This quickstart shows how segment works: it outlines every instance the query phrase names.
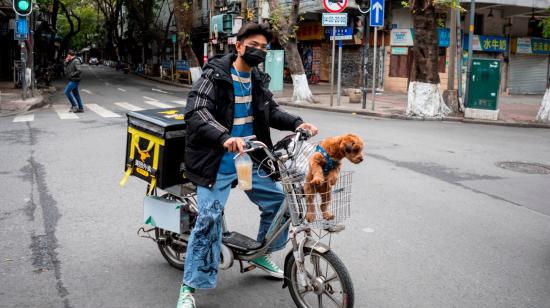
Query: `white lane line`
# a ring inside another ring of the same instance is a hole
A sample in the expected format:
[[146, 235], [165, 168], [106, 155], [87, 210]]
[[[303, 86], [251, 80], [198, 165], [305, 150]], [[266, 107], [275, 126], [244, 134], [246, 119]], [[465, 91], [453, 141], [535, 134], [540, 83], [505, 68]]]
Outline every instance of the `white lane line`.
[[99, 115], [103, 117], [108, 118], [120, 117], [120, 115], [113, 112], [103, 107], [96, 104], [86, 104], [86, 107]]
[[118, 88], [118, 90], [122, 92], [126, 92], [126, 90], [121, 88]]
[[77, 119], [79, 118], [76, 114], [69, 112], [70, 106], [66, 105], [53, 105], [54, 110], [55, 110], [58, 115], [60, 119], [64, 120], [69, 119]]
[[174, 103], [179, 105], [186, 106], [186, 100], [176, 100], [174, 101], [170, 101], [170, 103]]
[[34, 121], [34, 113], [29, 113], [31, 114], [27, 114], [16, 116], [13, 120], [13, 122], [29, 122]]
[[114, 104], [124, 109], [132, 111], [139, 111], [144, 110], [143, 108], [136, 106], [126, 102], [115, 102]]
[[88, 94], [92, 95], [94, 94], [90, 91], [86, 89], [82, 89], [82, 92], [84, 92]]
[[145, 96], [142, 97], [146, 100], [153, 101], [159, 101], [156, 99]]
[[168, 94], [170, 93], [159, 89], [153, 88], [152, 87], [152, 91], [154, 91], [162, 93]]
[[162, 103], [158, 101], [151, 101], [147, 100], [143, 102], [145, 103], [159, 108], [173, 108], [174, 106], [168, 104]]
[[374, 229], [370, 228], [366, 228], [362, 229], [363, 232], [370, 233], [374, 233], [375, 231]]

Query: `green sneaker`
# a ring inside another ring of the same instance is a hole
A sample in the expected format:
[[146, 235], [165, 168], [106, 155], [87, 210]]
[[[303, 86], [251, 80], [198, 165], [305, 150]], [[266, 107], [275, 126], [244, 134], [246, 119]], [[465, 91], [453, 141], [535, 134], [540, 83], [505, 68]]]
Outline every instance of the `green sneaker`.
[[193, 295], [194, 289], [188, 286], [182, 285], [180, 289], [180, 295], [177, 303], [177, 307], [175, 308], [196, 308], [195, 301]]
[[265, 271], [271, 276], [279, 279], [283, 279], [284, 277], [284, 273], [275, 263], [272, 259], [270, 255], [266, 255], [259, 257], [251, 261], [250, 262], [259, 268]]

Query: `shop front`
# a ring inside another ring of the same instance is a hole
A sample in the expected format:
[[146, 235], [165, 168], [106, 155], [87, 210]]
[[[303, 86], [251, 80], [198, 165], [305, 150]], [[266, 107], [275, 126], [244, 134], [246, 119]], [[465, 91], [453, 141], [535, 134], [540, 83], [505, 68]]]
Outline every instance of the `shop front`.
[[509, 82], [508, 86], [510, 94], [544, 94], [546, 89], [549, 75], [550, 39], [534, 38], [527, 37], [514, 39], [512, 47], [512, 53], [510, 57], [509, 76]]
[[[384, 90], [406, 93], [407, 92], [413, 57], [414, 33], [413, 29], [392, 29], [390, 33], [390, 45], [386, 51], [389, 56], [385, 64]], [[447, 52], [449, 45], [450, 31], [446, 28], [438, 28], [438, 44], [439, 48], [438, 61], [438, 70], [440, 74], [441, 84], [442, 89], [446, 88], [446, 82], [447, 78], [446, 65]]]

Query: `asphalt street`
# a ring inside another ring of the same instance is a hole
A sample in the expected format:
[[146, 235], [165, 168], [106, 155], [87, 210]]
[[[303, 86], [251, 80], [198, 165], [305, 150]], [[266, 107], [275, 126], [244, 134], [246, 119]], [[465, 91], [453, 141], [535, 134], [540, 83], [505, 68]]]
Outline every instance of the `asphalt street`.
[[[352, 213], [345, 231], [332, 238], [332, 247], [350, 271], [355, 289], [356, 307], [550, 307], [550, 174], [537, 174], [534, 166], [520, 172], [499, 167], [499, 162], [526, 162], [550, 165], [550, 130], [517, 128], [432, 121], [408, 121], [368, 118], [355, 115], [287, 108], [320, 127], [320, 136], [313, 140], [350, 132], [360, 135], [366, 140], [366, 160], [360, 165], [343, 164], [345, 170], [354, 170]], [[85, 66], [80, 90], [87, 112], [80, 114], [68, 114], [69, 105], [61, 90], [54, 96], [52, 105], [26, 114], [0, 118], [0, 195], [0, 307], [175, 307], [182, 273], [167, 264], [152, 241], [136, 236], [136, 230], [143, 225], [142, 205], [146, 184], [132, 177], [124, 189], [117, 184], [123, 176], [126, 140], [126, 111], [185, 105], [187, 90], [153, 82], [107, 68]], [[258, 270], [242, 274], [235, 267], [220, 272], [217, 289], [196, 292], [197, 307], [294, 307], [289, 291], [281, 288], [281, 282], [267, 278]], [[258, 226], [259, 212], [240, 190], [233, 190], [226, 211], [229, 228], [254, 237]], [[277, 253], [274, 258], [282, 265], [284, 253]], [[274, 132], [275, 140], [285, 133]]]

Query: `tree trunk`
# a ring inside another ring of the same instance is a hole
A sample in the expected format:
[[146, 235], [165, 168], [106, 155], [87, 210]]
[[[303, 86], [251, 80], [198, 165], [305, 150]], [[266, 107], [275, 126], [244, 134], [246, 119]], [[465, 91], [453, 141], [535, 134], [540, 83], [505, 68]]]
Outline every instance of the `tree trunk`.
[[190, 3], [186, 0], [174, 0], [174, 15], [175, 19], [179, 46], [181, 46], [190, 68], [192, 81], [194, 83], [199, 79], [202, 72], [196, 55], [192, 49], [191, 35], [192, 31], [192, 19], [193, 11]]
[[547, 84], [547, 89], [545, 94], [542, 100], [541, 106], [538, 113], [535, 119], [539, 122], [546, 123], [550, 123], [550, 77]]
[[318, 103], [314, 98], [309, 86], [301, 58], [298, 51], [295, 30], [298, 23], [299, 8], [300, 0], [292, 0], [292, 4], [290, 14], [287, 14], [281, 11], [278, 0], [269, 0], [269, 6], [272, 16], [277, 15], [275, 18], [278, 24], [273, 27], [278, 38], [285, 51], [285, 55], [289, 68], [293, 82], [293, 102], [297, 102]]
[[439, 88], [440, 80], [438, 72], [438, 41], [435, 8], [430, 0], [417, 0], [411, 1], [413, 14], [414, 34], [413, 61], [411, 69], [409, 90], [408, 93], [407, 115], [413, 116], [430, 117], [445, 117], [451, 110], [445, 105]]
[[59, 0], [53, 0], [52, 10], [51, 15], [51, 26], [52, 32], [50, 36], [50, 48], [48, 52], [48, 59], [55, 61], [56, 60], [56, 56], [55, 51], [56, 51], [55, 40], [57, 30], [57, 17], [59, 10]]

